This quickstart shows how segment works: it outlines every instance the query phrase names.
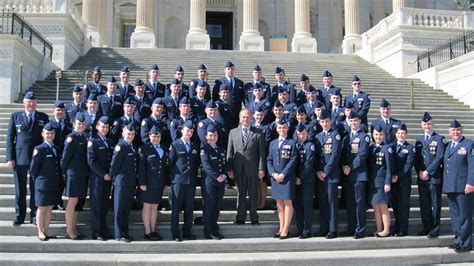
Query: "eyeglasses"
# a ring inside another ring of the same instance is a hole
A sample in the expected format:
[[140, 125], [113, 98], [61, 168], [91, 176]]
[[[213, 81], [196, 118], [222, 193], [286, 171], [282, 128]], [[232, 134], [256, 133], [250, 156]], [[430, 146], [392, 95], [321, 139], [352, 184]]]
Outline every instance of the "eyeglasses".
[[353, 83], [353, 85], [361, 85], [361, 83], [360, 82], [357, 82]]

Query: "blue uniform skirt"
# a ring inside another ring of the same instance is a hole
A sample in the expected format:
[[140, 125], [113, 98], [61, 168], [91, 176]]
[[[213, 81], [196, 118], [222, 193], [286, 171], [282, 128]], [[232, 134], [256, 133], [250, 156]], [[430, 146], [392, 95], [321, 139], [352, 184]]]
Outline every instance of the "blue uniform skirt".
[[58, 203], [58, 197], [59, 191], [53, 191], [47, 190], [49, 191], [41, 190], [35, 190], [35, 205], [38, 207], [46, 206], [50, 206], [54, 205]]
[[147, 191], [142, 191], [139, 187], [137, 193], [137, 198], [140, 202], [144, 203], [153, 204], [157, 204], [161, 202], [164, 188], [164, 186], [154, 187], [148, 187], [147, 185]]
[[89, 179], [86, 175], [86, 177], [82, 176], [67, 176], [66, 186], [65, 193], [66, 196], [69, 197], [85, 198], [87, 195], [87, 190], [89, 185], [88, 183]]
[[390, 193], [385, 193], [384, 188], [370, 188], [369, 197], [371, 205], [372, 204], [388, 204], [390, 201]]
[[293, 200], [295, 197], [295, 184], [293, 179], [288, 178], [279, 184], [274, 178], [271, 178], [272, 195], [272, 199], [279, 200]]

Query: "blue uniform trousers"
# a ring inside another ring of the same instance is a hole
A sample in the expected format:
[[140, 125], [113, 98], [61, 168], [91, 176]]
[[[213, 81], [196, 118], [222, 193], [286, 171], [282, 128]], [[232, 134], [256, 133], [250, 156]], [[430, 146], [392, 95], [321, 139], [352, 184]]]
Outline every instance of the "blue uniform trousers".
[[366, 181], [357, 181], [353, 178], [349, 176], [347, 180], [346, 195], [346, 204], [347, 214], [348, 228], [348, 232], [353, 233], [359, 233], [364, 234], [366, 227]]
[[202, 186], [203, 198], [203, 209], [204, 231], [205, 235], [211, 234], [216, 235], [218, 231], [218, 219], [223, 200], [224, 195], [225, 191], [225, 186], [221, 185], [222, 186]]
[[171, 200], [171, 228], [172, 238], [180, 236], [179, 223], [179, 214], [182, 210], [184, 211], [183, 218], [184, 224], [182, 229], [183, 235], [187, 235], [191, 234], [191, 230], [193, 222], [193, 209], [195, 193], [195, 184], [171, 184], [170, 189], [169, 196]]
[[295, 206], [296, 218], [298, 233], [308, 234], [312, 234], [313, 212], [313, 202], [315, 191], [315, 187], [313, 183], [303, 183], [300, 185], [296, 185], [295, 191], [296, 195], [295, 200]]
[[319, 210], [320, 208], [320, 231], [322, 234], [326, 234], [329, 232], [338, 232], [338, 183], [331, 183], [326, 180], [326, 182], [321, 182], [318, 178]]
[[[15, 203], [16, 221], [24, 222], [26, 213], [26, 202], [27, 190], [26, 192], [27, 184], [27, 176], [29, 169], [29, 165], [16, 165], [13, 170], [15, 182]], [[29, 181], [30, 187], [29, 185], [30, 193], [30, 201], [29, 205], [31, 210], [30, 215], [31, 219], [35, 217], [37, 208], [35, 204], [35, 190], [34, 181], [30, 175]]]
[[404, 233], [408, 233], [409, 214], [410, 208], [411, 183], [411, 178], [405, 178], [407, 179], [402, 179], [397, 182], [392, 184], [391, 191], [391, 203], [393, 211], [395, 217], [394, 232], [397, 233], [401, 232]]
[[441, 209], [441, 194], [442, 184], [430, 184], [425, 181], [418, 182], [419, 194], [419, 200], [420, 210], [422, 221], [424, 231], [428, 231], [434, 234], [439, 234], [440, 219]]
[[133, 201], [136, 190], [134, 186], [114, 186], [114, 234], [116, 238], [126, 237], [126, 238], [130, 237], [129, 232], [129, 216], [131, 209]]
[[451, 223], [453, 232], [455, 237], [453, 241], [453, 245], [456, 245], [462, 248], [468, 249], [472, 249], [472, 195], [467, 195], [463, 193], [447, 193], [448, 201], [449, 208], [451, 216]]
[[111, 181], [105, 181], [102, 177], [93, 176], [90, 180], [90, 193], [91, 223], [91, 227], [92, 235], [108, 234], [108, 228], [107, 224], [106, 219], [109, 203], [111, 192]]

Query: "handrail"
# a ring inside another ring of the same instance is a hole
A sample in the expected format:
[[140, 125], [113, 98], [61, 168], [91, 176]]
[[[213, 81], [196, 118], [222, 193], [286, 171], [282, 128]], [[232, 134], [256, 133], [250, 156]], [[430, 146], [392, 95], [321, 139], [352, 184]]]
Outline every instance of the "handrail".
[[0, 15], [0, 34], [6, 34], [19, 36], [36, 50], [51, 61], [52, 59], [53, 49], [52, 44], [48, 41], [35, 29], [30, 25], [19, 15], [13, 10], [6, 9], [8, 10], [3, 9]]
[[419, 72], [425, 70], [434, 66], [453, 59], [460, 56], [468, 53], [474, 50], [474, 31], [470, 31], [461, 35], [442, 44], [433, 48], [429, 49], [422, 54], [417, 56], [417, 71]]

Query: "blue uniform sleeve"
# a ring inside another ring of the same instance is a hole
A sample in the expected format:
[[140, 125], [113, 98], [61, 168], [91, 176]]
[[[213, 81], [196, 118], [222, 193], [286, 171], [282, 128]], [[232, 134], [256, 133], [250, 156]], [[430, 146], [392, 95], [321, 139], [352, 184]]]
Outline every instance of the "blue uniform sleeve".
[[32, 158], [30, 166], [30, 175], [32, 176], [33, 180], [36, 178], [41, 167], [41, 164], [44, 159], [44, 155], [43, 154], [38, 147], [35, 147], [34, 149]]
[[392, 147], [390, 146], [392, 145], [385, 145], [384, 149], [384, 153], [386, 162], [386, 174], [384, 182], [385, 185], [390, 185], [392, 182], [392, 177], [394, 173], [394, 152]]
[[[75, 154], [75, 149], [76, 147], [74, 138], [68, 136], [65, 142], [64, 149], [61, 161], [61, 168], [64, 174], [66, 173], [68, 168], [69, 168], [70, 160], [71, 162], [74, 152]], [[68, 143], [68, 139], [71, 138], [71, 139]]]
[[369, 142], [365, 141], [365, 139], [361, 139], [361, 140], [357, 155], [356, 156], [352, 162], [349, 162], [349, 165], [353, 171], [358, 168], [364, 166], [362, 165], [366, 164], [367, 157], [369, 153]]
[[95, 174], [101, 177], [105, 176], [106, 172], [99, 164], [97, 160], [97, 156], [96, 155], [98, 150], [98, 146], [96, 142], [91, 139], [91, 140], [88, 141], [87, 150], [87, 161], [90, 168]]
[[140, 150], [138, 158], [138, 186], [147, 185], [147, 155], [145, 151], [144, 145], [143, 145]]
[[362, 106], [359, 110], [358, 113], [359, 116], [363, 117], [367, 115], [369, 111], [371, 102], [368, 94], [366, 94], [363, 101]]
[[116, 174], [117, 176], [118, 171], [122, 165], [123, 161], [123, 158], [126, 151], [125, 151], [124, 147], [122, 147], [118, 145], [115, 146], [114, 152], [112, 156], [111, 164], [110, 169], [110, 175], [114, 181], [115, 179]]
[[219, 175], [220, 177], [220, 173], [217, 171], [218, 169], [213, 167], [210, 157], [210, 155], [207, 151], [206, 153], [206, 149], [203, 147], [201, 150], [200, 154], [200, 158], [202, 163], [202, 170], [210, 177], [214, 179], [216, 179]]
[[279, 151], [274, 148], [274, 141], [270, 143], [269, 152], [269, 154], [267, 160], [267, 165], [268, 173], [271, 177], [275, 172], [275, 170], [273, 166], [273, 152], [275, 149], [277, 153]]
[[422, 142], [419, 138], [416, 140], [415, 147], [415, 156], [414, 165], [416, 173], [418, 174], [419, 171], [424, 170], [423, 167], [423, 156], [422, 154], [423, 150], [423, 146]]
[[332, 153], [330, 157], [326, 162], [325, 166], [324, 167], [324, 173], [329, 174], [334, 172], [335, 171], [339, 171], [339, 164], [342, 146], [341, 139], [340, 141], [340, 136], [338, 133], [337, 136], [339, 136], [339, 140], [336, 139], [338, 138], [333, 138], [333, 148]]
[[467, 184], [474, 186], [474, 142], [472, 141], [470, 141], [470, 147], [468, 155], [468, 173]]
[[206, 136], [206, 126], [202, 121], [198, 123], [197, 134], [201, 143], [207, 143]]
[[7, 135], [6, 150], [6, 161], [15, 160], [16, 160], [16, 149], [15, 147], [16, 135], [15, 120], [13, 114], [10, 117], [8, 125]]
[[410, 175], [411, 177], [411, 171], [413, 167], [415, 160], [415, 148], [411, 146], [409, 146], [409, 149], [407, 158], [406, 162], [404, 166], [403, 173], [406, 175]]
[[440, 136], [438, 139], [437, 143], [437, 147], [435, 159], [432, 160], [430, 164], [426, 167], [426, 170], [429, 174], [431, 176], [435, 175], [435, 174], [437, 170], [440, 166], [443, 161], [445, 148], [444, 139], [444, 137]]

